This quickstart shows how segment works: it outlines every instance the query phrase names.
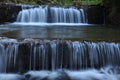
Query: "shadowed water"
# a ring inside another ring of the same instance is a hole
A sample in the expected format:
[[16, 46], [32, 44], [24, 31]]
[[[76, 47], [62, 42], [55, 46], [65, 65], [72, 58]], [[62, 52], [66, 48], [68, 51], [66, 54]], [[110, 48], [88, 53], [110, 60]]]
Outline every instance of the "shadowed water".
[[120, 30], [118, 29], [109, 28], [96, 26], [70, 26], [54, 25], [56, 26], [52, 25], [51, 26], [47, 25], [35, 26], [25, 25], [27, 26], [23, 25], [15, 25], [7, 24], [5, 25], [0, 25], [0, 36], [1, 36], [5, 37], [3, 36], [14, 38], [32, 38], [49, 39], [63, 39], [80, 40], [84, 40], [99, 41], [97, 40], [104, 41], [102, 40], [107, 41], [120, 41], [120, 36], [119, 38], [120, 33]]

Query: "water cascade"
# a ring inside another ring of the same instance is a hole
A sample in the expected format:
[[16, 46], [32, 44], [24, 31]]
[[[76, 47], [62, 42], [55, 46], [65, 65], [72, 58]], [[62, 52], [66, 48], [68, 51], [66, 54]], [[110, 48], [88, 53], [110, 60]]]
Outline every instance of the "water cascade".
[[74, 7], [56, 7], [52, 6], [54, 7], [50, 6], [52, 7], [48, 6], [40, 6], [34, 7], [28, 6], [30, 7], [26, 6], [26, 8], [24, 5], [22, 11], [20, 11], [17, 18], [17, 22], [28, 23], [35, 23], [33, 22], [40, 23], [87, 23], [86, 15], [85, 14], [83, 9], [78, 9]]
[[100, 68], [109, 65], [116, 66], [120, 66], [120, 44], [118, 43], [99, 42], [93, 43], [95, 42], [82, 42], [74, 41], [56, 40], [51, 40], [53, 41], [47, 40], [25, 40], [21, 42], [15, 42], [17, 43], [11, 42], [6, 42], [8, 43], [1, 42], [0, 45], [0, 65], [3, 65], [1, 66], [0, 67], [0, 72], [18, 72], [32, 70], [54, 70], [52, 71], [59, 69], [66, 69], [75, 70], [91, 68]]

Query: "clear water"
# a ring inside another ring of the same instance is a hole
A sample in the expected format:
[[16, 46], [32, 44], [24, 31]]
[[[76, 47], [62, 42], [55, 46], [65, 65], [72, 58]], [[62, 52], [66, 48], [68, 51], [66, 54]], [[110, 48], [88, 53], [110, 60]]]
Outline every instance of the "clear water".
[[120, 30], [115, 28], [108, 28], [100, 26], [96, 26], [80, 25], [82, 26], [78, 25], [72, 25], [74, 26], [66, 25], [51, 25], [53, 24], [49, 25], [50, 24], [44, 25], [39, 26], [37, 25], [29, 26], [31, 25], [25, 25], [15, 24], [17, 25], [10, 24], [6, 24], [4, 25], [0, 25], [0, 35], [1, 37], [18, 38], [18, 39], [25, 38], [32, 38], [49, 39], [62, 39], [79, 40], [84, 40], [99, 41], [97, 40], [104, 41], [119, 41], [120, 39]]

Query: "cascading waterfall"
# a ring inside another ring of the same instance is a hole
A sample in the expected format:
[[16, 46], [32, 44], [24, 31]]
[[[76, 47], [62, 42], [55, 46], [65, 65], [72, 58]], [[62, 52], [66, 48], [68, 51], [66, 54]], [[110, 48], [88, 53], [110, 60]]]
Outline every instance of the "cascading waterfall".
[[47, 18], [46, 14], [47, 16], [46, 10], [48, 9], [44, 8], [41, 7], [41, 6], [38, 8], [24, 9], [23, 10], [19, 12], [17, 19], [17, 22], [44, 22], [48, 21], [46, 20]]
[[87, 23], [87, 22], [84, 11], [83, 9], [78, 9], [74, 7], [57, 7], [41, 6], [37, 7], [23, 6], [22, 11], [20, 11], [17, 18], [17, 22], [21, 22], [24, 23], [22, 22], [27, 23], [25, 22], [30, 23], [34, 22], [41, 23]]
[[81, 69], [94, 68], [100, 68], [109, 65], [116, 66], [120, 66], [120, 44], [118, 43], [99, 42], [93, 43], [95, 42], [83, 42], [73, 41], [55, 40], [51, 41], [47, 40], [42, 40], [28, 41], [26, 40], [22, 42], [12, 43], [0, 43], [0, 72], [19, 72], [29, 70], [49, 70], [64, 69], [77, 70]]

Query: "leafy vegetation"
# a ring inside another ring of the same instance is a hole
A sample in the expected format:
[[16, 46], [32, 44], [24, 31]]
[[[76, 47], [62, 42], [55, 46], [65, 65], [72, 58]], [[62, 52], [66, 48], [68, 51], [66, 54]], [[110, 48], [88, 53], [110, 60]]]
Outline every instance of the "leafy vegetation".
[[92, 5], [101, 4], [110, 5], [119, 6], [120, 4], [120, 0], [0, 0], [0, 2], [9, 2], [18, 3], [31, 4], [43, 4], [56, 5]]
[[79, 0], [82, 4], [83, 5], [95, 5], [103, 3], [102, 2], [102, 0]]
[[94, 5], [99, 4], [103, 1], [101, 0], [1, 0], [0, 2], [9, 2], [18, 3], [31, 4], [38, 4], [45, 5], [43, 4], [54, 5], [62, 5], [66, 6], [75, 5]]

